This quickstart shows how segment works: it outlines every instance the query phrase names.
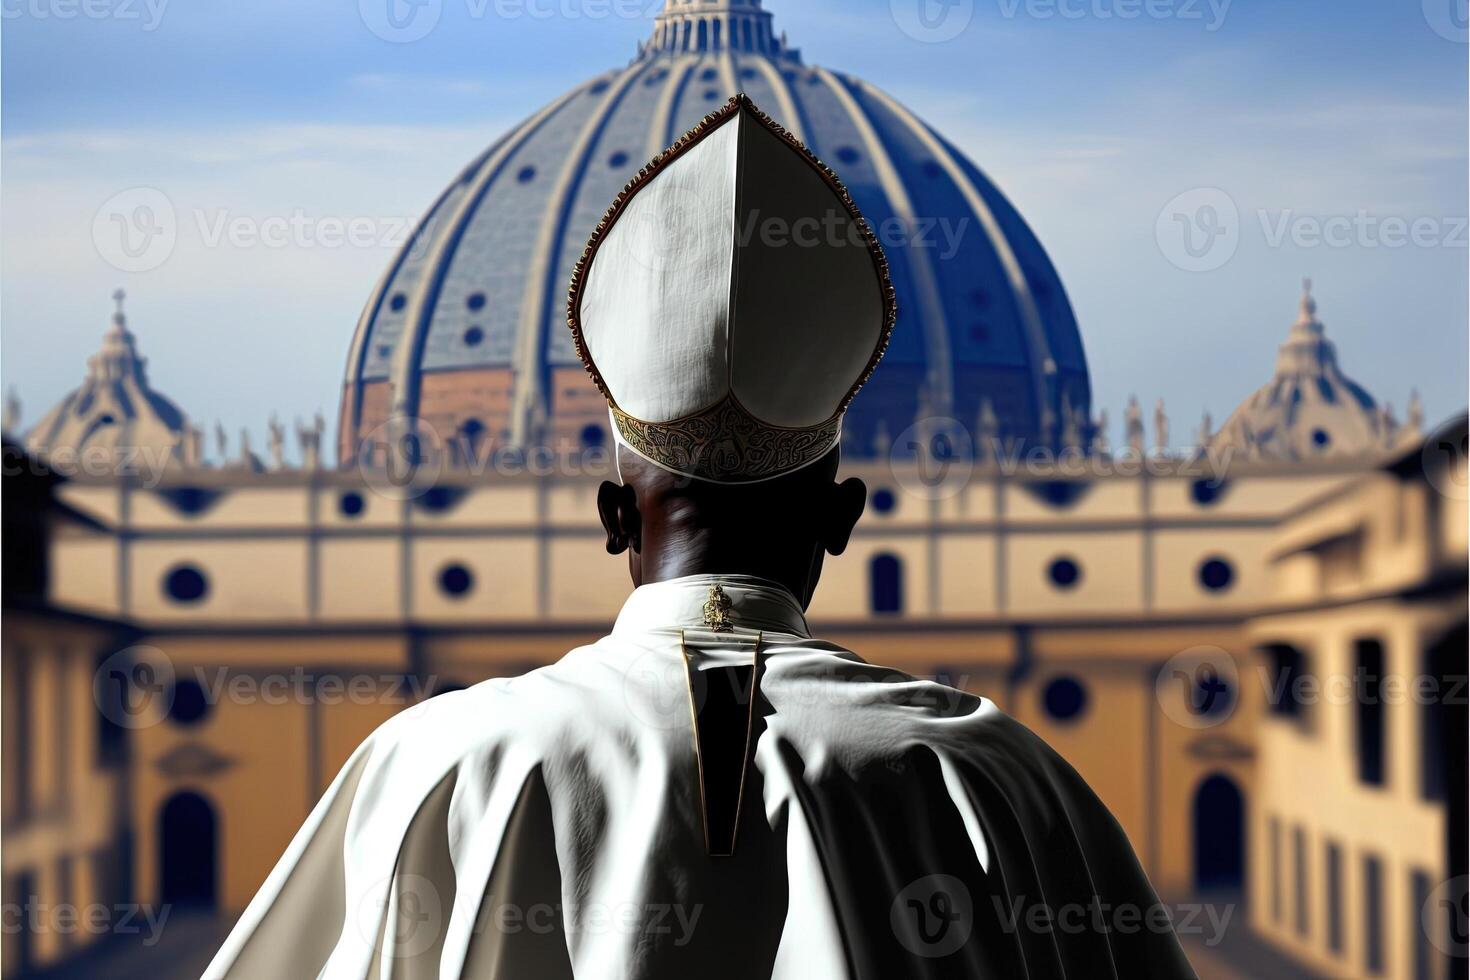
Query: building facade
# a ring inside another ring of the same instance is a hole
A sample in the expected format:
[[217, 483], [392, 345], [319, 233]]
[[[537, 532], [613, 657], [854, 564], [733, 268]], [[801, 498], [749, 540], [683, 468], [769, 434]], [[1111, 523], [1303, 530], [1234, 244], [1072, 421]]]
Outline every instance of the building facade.
[[[1059, 277], [1023, 220], [978, 169], [907, 110], [867, 82], [804, 64], [756, 0], [683, 0], [666, 11], [631, 65], [580, 85], [495, 143], [432, 205], [418, 233], [373, 289], [350, 343], [335, 467], [321, 453], [324, 424], [297, 425], [295, 452], [275, 422], [262, 455], [216, 431], [212, 453], [199, 426], [152, 387], [120, 306], [82, 385], [7, 447], [3, 879], [7, 904], [49, 909], [40, 928], [5, 932], [6, 977], [76, 955], [91, 933], [56, 926], [56, 909], [121, 902], [240, 911], [355, 745], [395, 712], [432, 709], [433, 693], [546, 664], [606, 631], [630, 587], [624, 562], [606, 556], [593, 505], [599, 480], [611, 476], [604, 403], [570, 350], [560, 297], [587, 234], [635, 167], [740, 88], [836, 167], [887, 244], [903, 313], [887, 360], [852, 408], [842, 467], [868, 484], [870, 504], [846, 554], [829, 562], [810, 614], [814, 629], [875, 662], [981, 693], [1037, 731], [1080, 771], [1119, 820], [1163, 895], [1245, 897], [1252, 930], [1311, 970], [1437, 978], [1463, 920], [1419, 928], [1412, 914], [1465, 872], [1454, 787], [1463, 785], [1463, 713], [1382, 705], [1390, 679], [1464, 675], [1466, 479], [1462, 424], [1426, 437], [1416, 403], [1403, 424], [1343, 372], [1308, 291], [1269, 382], [1191, 450], [1172, 450], [1161, 405], [1150, 435], [1135, 401], [1116, 448], [1093, 411], [1082, 341]], [[1346, 672], [1366, 678], [1339, 704], [1282, 695], [1280, 678], [1330, 681]], [[922, 215], [966, 230], [949, 254], [914, 238]], [[389, 452], [405, 434], [416, 437], [413, 453]]]

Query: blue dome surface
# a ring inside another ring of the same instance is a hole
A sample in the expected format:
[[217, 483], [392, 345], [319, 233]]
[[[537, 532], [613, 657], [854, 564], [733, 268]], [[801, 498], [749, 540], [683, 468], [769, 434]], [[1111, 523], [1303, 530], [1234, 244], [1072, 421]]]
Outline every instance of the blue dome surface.
[[1044, 250], [1021, 216], [976, 166], [907, 109], [862, 79], [809, 65], [775, 33], [758, 0], [677, 0], [656, 19], [654, 35], [631, 64], [581, 84], [525, 120], [469, 165], [435, 203], [374, 290], [358, 324], [346, 373], [341, 429], [343, 461], [391, 414], [423, 418], [442, 436], [473, 431], [505, 444], [528, 445], [552, 432], [579, 434], [606, 422], [603, 402], [584, 377], [565, 322], [565, 297], [572, 269], [606, 208], [642, 165], [741, 90], [838, 173], [886, 247], [898, 296], [899, 318], [885, 361], [849, 411], [843, 443], [849, 455], [869, 456], [923, 415], [944, 415], [974, 428], [987, 400], [1003, 434], [1033, 442], [1055, 442], [1063, 411], [1087, 424], [1090, 389], [1083, 346], [1064, 288]]

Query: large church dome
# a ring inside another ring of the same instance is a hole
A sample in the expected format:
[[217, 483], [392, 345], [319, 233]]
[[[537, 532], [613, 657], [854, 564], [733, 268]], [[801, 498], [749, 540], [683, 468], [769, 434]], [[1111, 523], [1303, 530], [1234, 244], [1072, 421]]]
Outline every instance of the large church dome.
[[607, 423], [604, 400], [584, 375], [565, 322], [565, 298], [572, 269], [606, 208], [645, 162], [740, 90], [836, 170], [885, 245], [898, 295], [899, 318], [885, 362], [848, 412], [843, 445], [850, 454], [869, 455], [924, 414], [950, 416], [969, 426], [992, 411], [1003, 435], [1052, 443], [1069, 420], [1086, 424], [1090, 391], [1083, 346], [1063, 285], [1041, 245], [1018, 213], [976, 166], [904, 106], [864, 80], [803, 63], [756, 0], [670, 0], [633, 62], [574, 88], [518, 125], [467, 166], [433, 204], [413, 239], [390, 264], [362, 313], [349, 355], [341, 414], [341, 459], [348, 463], [397, 416], [421, 419], [432, 437], [519, 446], [601, 441]]

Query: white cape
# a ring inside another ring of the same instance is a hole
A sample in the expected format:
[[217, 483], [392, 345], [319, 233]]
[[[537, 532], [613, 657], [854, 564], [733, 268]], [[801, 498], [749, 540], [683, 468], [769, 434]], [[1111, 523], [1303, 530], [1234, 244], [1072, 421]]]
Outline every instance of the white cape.
[[[543, 669], [437, 697], [392, 719], [361, 744], [318, 804], [204, 975], [208, 978], [480, 978], [787, 977], [801, 979], [930, 977], [1193, 977], [1122, 830], [1077, 774], [1039, 739], [985, 699], [865, 663], [849, 651], [809, 637], [797, 602], [777, 585], [739, 576], [695, 576], [635, 590], [611, 635]], [[687, 678], [723, 655], [681, 649], [681, 627], [699, 628], [710, 586], [717, 583], [729, 594], [736, 640], [761, 635], [759, 692], [734, 856], [708, 855]]]

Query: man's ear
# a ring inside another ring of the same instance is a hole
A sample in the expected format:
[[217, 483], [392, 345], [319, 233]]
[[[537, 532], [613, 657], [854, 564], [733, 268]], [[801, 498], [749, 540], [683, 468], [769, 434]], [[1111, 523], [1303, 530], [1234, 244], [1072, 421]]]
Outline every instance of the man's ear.
[[641, 515], [638, 510], [635, 491], [631, 486], [603, 481], [599, 487], [597, 498], [597, 507], [600, 519], [606, 533], [606, 548], [609, 554], [617, 555], [631, 548], [637, 553], [641, 548]]
[[821, 544], [825, 551], [835, 556], [842, 554], [846, 548], [853, 530], [864, 511], [867, 499], [867, 491], [864, 482], [857, 478], [850, 478], [839, 484], [832, 484], [821, 523]]

